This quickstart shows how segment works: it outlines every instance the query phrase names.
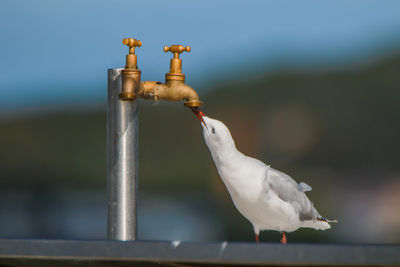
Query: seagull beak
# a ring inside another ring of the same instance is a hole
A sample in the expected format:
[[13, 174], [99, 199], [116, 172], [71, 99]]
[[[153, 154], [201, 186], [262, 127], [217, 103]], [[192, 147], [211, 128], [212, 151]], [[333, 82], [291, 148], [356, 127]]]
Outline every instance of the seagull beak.
[[195, 108], [191, 108], [191, 109], [196, 116], [204, 125], [208, 130], [206, 123], [205, 125], [205, 123], [203, 119], [203, 115], [204, 116], [206, 115], [197, 107], [193, 107]]

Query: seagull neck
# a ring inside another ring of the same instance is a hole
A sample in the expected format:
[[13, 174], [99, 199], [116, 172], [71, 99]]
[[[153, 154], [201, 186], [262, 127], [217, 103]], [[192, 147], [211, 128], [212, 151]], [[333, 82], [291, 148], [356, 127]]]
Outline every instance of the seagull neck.
[[242, 153], [237, 150], [235, 146], [231, 147], [227, 147], [223, 149], [217, 151], [213, 151], [212, 154], [214, 161], [218, 162], [220, 164], [228, 165], [233, 163], [237, 158], [241, 157]]

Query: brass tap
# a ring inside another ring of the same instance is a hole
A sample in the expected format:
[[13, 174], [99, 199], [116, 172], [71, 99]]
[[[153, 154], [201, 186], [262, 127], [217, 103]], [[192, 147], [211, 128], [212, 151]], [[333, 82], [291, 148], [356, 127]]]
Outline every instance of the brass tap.
[[135, 47], [141, 47], [142, 43], [140, 40], [138, 40], [131, 38], [126, 38], [124, 39], [123, 40], [123, 44], [127, 45], [129, 48], [129, 53], [130, 54], [126, 55], [126, 64], [125, 69], [137, 69], [137, 57], [135, 53]]
[[122, 91], [119, 95], [119, 98], [123, 100], [133, 100], [137, 98], [137, 92], [139, 91], [140, 87], [141, 71], [137, 67], [137, 57], [135, 53], [135, 47], [139, 47], [143, 44], [141, 41], [131, 38], [125, 38], [122, 42], [129, 47], [129, 53], [126, 57], [126, 65], [122, 72]]
[[192, 51], [190, 46], [183, 47], [185, 46], [179, 45], [171, 45], [170, 47], [166, 46], [165, 45], [163, 49], [165, 53], [169, 51], [174, 54], [174, 58], [171, 59], [170, 64], [170, 69], [169, 73], [166, 74], [166, 81], [171, 80], [185, 81], [185, 76], [182, 72], [182, 59], [179, 58], [180, 54], [181, 53], [185, 51], [188, 52]]
[[165, 76], [166, 83], [164, 83], [153, 81], [148, 81], [140, 82], [141, 73], [137, 66], [137, 58], [135, 54], [135, 47], [140, 47], [142, 43], [138, 40], [129, 38], [122, 40], [124, 44], [129, 46], [129, 55], [126, 56], [126, 65], [122, 72], [122, 93], [118, 96], [123, 100], [133, 100], [137, 98], [141, 98], [151, 100], [159, 100], [178, 101], [185, 100], [184, 106], [192, 108], [197, 108], [202, 106], [203, 102], [199, 100], [197, 92], [191, 87], [185, 84], [185, 76], [182, 72], [182, 59], [179, 58], [180, 53], [185, 51], [190, 53], [191, 49], [190, 46], [174, 45], [164, 47], [164, 52], [170, 52], [174, 53], [174, 57], [170, 60], [170, 70]]

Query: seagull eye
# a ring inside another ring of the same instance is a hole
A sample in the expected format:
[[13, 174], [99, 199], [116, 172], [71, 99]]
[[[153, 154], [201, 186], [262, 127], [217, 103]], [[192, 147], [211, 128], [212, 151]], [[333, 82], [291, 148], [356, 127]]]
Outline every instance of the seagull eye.
[[212, 128], [212, 133], [215, 134], [215, 130], [216, 129]]

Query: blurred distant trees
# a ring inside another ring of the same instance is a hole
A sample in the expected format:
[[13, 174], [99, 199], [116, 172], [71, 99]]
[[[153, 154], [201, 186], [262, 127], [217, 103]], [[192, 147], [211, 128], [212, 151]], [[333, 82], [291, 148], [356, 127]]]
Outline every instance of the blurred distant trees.
[[[398, 154], [400, 150], [400, 56], [394, 56], [377, 62], [328, 70], [287, 70], [255, 77], [232, 78], [222, 85], [217, 85], [200, 94], [205, 103], [203, 110], [208, 116], [224, 121], [230, 129], [239, 149], [246, 154], [259, 158], [272, 166], [293, 176], [298, 182], [304, 181], [313, 186], [313, 191], [309, 195], [323, 216], [341, 221], [331, 232], [336, 234], [318, 234], [306, 230], [292, 235], [295, 240], [347, 240], [351, 227], [358, 227], [354, 220], [367, 219], [362, 202], [373, 194], [374, 202], [368, 212], [382, 218], [374, 225], [392, 230], [400, 228], [400, 216], [393, 216], [378, 203], [385, 203], [386, 209], [397, 211], [400, 204], [399, 198], [381, 198], [380, 195], [400, 195], [400, 171]], [[0, 121], [0, 192], [22, 188], [34, 188], [36, 184], [46, 188], [87, 188], [105, 190], [106, 176], [106, 110], [77, 111], [69, 112], [66, 108], [64, 112], [49, 112], [40, 116], [30, 116]], [[179, 198], [181, 193], [187, 195], [192, 193], [208, 199], [201, 208], [208, 210], [228, 227], [219, 237], [234, 240], [251, 239], [251, 227], [235, 210], [223, 185], [219, 178], [203, 140], [199, 122], [188, 109], [179, 104], [162, 102], [156, 105], [142, 101], [140, 111], [140, 195], [161, 194]], [[393, 237], [385, 239], [387, 232], [377, 232], [378, 242], [400, 242], [400, 233], [395, 231]], [[363, 236], [361, 231], [355, 238]]]

